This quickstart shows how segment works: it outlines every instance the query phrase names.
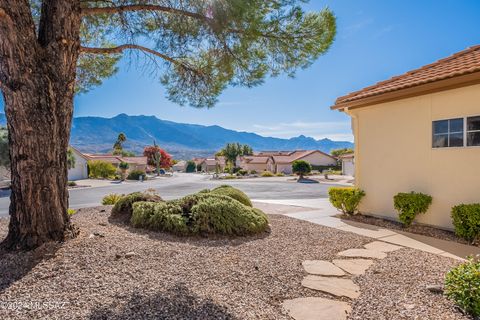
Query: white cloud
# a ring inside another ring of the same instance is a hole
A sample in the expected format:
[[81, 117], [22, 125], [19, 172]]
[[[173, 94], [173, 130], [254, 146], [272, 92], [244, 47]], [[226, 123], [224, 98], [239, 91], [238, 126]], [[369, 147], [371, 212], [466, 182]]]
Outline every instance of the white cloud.
[[290, 123], [266, 124], [254, 124], [251, 130], [263, 136], [269, 136], [283, 138], [289, 138], [301, 135], [309, 136], [318, 139], [327, 138], [335, 140], [353, 141], [353, 136], [351, 133], [351, 125], [350, 121], [314, 122], [295, 121]]

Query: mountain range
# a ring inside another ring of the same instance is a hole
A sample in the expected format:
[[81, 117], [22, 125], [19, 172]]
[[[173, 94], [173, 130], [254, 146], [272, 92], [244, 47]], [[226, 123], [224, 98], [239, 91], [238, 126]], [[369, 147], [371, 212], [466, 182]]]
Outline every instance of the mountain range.
[[[94, 117], [77, 117], [73, 119], [71, 135], [71, 144], [83, 152], [92, 153], [102, 153], [111, 151], [112, 146], [120, 132], [124, 132], [128, 139], [123, 148], [140, 154], [146, 145], [152, 145], [154, 140], [159, 145], [170, 153], [177, 159], [188, 159], [195, 157], [211, 156], [228, 142], [237, 142], [250, 145], [255, 151], [266, 150], [282, 150], [317, 149], [329, 153], [332, 149], [343, 148], [353, 148], [353, 143], [346, 141], [334, 141], [326, 138], [318, 140], [302, 135], [288, 139], [266, 137], [253, 133], [230, 130], [216, 125], [208, 126], [173, 122], [159, 119], [154, 116], [131, 116], [124, 114], [120, 114], [112, 118]], [[5, 115], [0, 113], [0, 125], [6, 125]]]

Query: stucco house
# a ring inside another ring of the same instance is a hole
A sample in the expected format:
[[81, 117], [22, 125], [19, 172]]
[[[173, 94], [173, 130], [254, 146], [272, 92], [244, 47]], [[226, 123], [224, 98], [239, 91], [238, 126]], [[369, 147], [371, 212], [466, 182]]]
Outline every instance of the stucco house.
[[253, 171], [260, 173], [264, 171], [269, 171], [274, 172], [275, 168], [273, 158], [270, 156], [262, 156], [254, 155], [252, 156], [245, 156], [241, 157], [237, 163], [242, 169], [250, 172]]
[[294, 151], [264, 151], [257, 154], [259, 156], [271, 156], [274, 164], [273, 168], [273, 172], [277, 173], [292, 174], [292, 163], [297, 160], [303, 160], [309, 162], [313, 166], [321, 167], [328, 166], [335, 166], [337, 163], [337, 159], [334, 157], [319, 150], [298, 150]]
[[172, 170], [175, 172], [185, 172], [186, 170], [187, 162], [185, 160], [181, 160], [172, 166]]
[[85, 155], [77, 149], [71, 146], [69, 147], [72, 151], [75, 159], [75, 167], [68, 170], [68, 180], [71, 181], [86, 179], [88, 178], [88, 170], [87, 163], [89, 159], [88, 159], [86, 155]]
[[200, 162], [201, 170], [203, 172], [215, 172], [217, 167], [217, 160], [214, 158], [205, 158], [207, 159], [202, 159], [204, 160]]
[[355, 164], [354, 153], [347, 153], [349, 154], [344, 154], [338, 157], [341, 162], [342, 174], [343, 175], [349, 176], [353, 176], [355, 175], [354, 168]]
[[452, 228], [450, 213], [452, 206], [463, 203], [480, 203], [480, 44], [446, 58], [420, 68], [344, 96], [337, 99], [332, 109], [342, 111], [351, 116], [355, 143], [355, 171], [356, 185], [365, 191], [366, 195], [360, 206], [360, 212], [396, 219], [397, 214], [393, 207], [393, 196], [399, 192], [415, 191], [430, 194], [433, 198], [433, 203], [427, 213], [418, 217], [418, 222], [445, 228]]

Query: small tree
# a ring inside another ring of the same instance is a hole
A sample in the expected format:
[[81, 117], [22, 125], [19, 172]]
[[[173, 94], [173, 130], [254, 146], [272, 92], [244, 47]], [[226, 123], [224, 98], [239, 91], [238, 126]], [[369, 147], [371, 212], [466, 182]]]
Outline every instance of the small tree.
[[119, 164], [119, 168], [121, 171], [121, 175], [122, 181], [124, 181], [126, 177], [126, 173], [129, 168], [129, 164], [127, 162], [123, 162], [123, 161]]
[[299, 175], [299, 180], [304, 178], [304, 175], [306, 175], [310, 173], [312, 169], [311, 164], [303, 160], [297, 160], [292, 163], [292, 170], [295, 174]]
[[170, 168], [172, 165], [172, 159], [171, 155], [166, 152], [166, 151], [162, 149], [154, 142], [154, 145], [145, 147], [143, 155], [147, 157], [147, 162], [148, 164], [156, 167], [157, 174], [159, 174], [159, 169], [162, 168]]
[[190, 160], [188, 162], [187, 160], [186, 168], [186, 172], [189, 173], [195, 172], [196, 166], [194, 161]]
[[216, 153], [216, 156], [224, 156], [226, 160], [226, 162], [230, 164], [232, 168], [236, 168], [236, 160], [238, 156], [244, 156], [251, 155], [253, 154], [253, 150], [249, 145], [245, 144], [246, 145], [242, 145], [239, 143], [227, 143], [223, 149]]
[[75, 168], [76, 163], [76, 159], [73, 151], [70, 147], [67, 151], [67, 166], [68, 170]]
[[8, 132], [7, 128], [3, 127], [0, 127], [0, 166], [5, 167], [8, 171], [10, 168], [10, 158], [8, 148]]

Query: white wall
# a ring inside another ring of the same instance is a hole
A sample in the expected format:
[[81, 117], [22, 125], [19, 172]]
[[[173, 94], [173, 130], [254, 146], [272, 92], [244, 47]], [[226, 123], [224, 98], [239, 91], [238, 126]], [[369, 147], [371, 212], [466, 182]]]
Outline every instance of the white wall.
[[72, 149], [75, 157], [75, 168], [68, 170], [68, 180], [71, 181], [86, 179], [88, 178], [87, 160], [80, 155], [77, 151]]

